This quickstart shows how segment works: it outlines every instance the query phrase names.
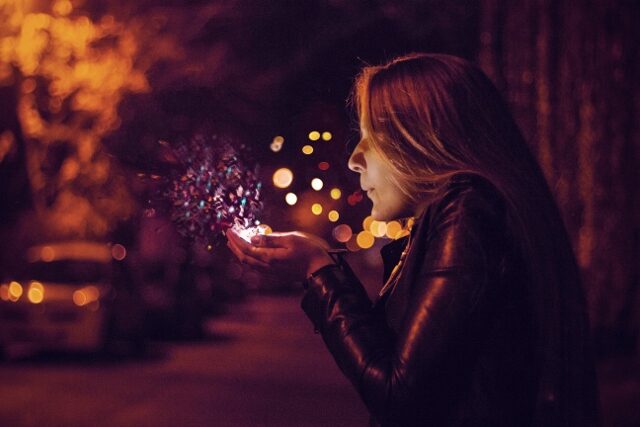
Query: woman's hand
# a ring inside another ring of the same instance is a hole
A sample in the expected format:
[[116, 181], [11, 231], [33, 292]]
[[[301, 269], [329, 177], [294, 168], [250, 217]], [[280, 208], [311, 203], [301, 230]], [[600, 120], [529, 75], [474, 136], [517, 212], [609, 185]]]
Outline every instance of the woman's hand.
[[274, 233], [267, 235], [261, 235], [253, 236], [250, 243], [246, 241], [232, 230], [228, 230], [226, 234], [228, 239], [227, 245], [238, 259], [242, 262], [263, 271], [275, 274], [285, 274], [293, 281], [306, 279], [312, 273], [324, 266], [334, 263], [327, 251], [329, 247], [326, 241], [316, 236], [300, 232]]

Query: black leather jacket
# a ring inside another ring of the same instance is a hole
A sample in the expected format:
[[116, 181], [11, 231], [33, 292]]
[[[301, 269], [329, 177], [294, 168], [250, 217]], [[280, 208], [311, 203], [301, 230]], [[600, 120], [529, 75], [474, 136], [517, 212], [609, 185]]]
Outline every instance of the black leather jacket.
[[[301, 306], [321, 335], [340, 368], [356, 388], [372, 416], [372, 425], [403, 426], [531, 426], [535, 410], [537, 386], [535, 353], [532, 347], [533, 324], [525, 289], [527, 279], [522, 259], [508, 230], [503, 200], [491, 185], [480, 179], [467, 179], [449, 184], [444, 196], [430, 206], [415, 225], [412, 232], [413, 243], [399, 282], [372, 305], [363, 287], [346, 264], [327, 266], [312, 275]], [[397, 260], [405, 241], [393, 241], [382, 250], [386, 277]]]

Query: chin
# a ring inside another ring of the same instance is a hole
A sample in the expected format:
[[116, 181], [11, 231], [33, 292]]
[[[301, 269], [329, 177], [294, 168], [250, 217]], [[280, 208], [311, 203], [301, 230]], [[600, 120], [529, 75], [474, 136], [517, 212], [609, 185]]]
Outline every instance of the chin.
[[390, 221], [397, 218], [395, 218], [387, 212], [382, 212], [374, 207], [371, 211], [371, 216], [373, 220], [380, 221]]

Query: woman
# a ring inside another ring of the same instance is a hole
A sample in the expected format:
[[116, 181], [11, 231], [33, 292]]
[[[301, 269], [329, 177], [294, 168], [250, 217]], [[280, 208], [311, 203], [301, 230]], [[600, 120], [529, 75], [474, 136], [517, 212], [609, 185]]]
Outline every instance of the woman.
[[243, 263], [306, 281], [307, 287], [301, 304], [343, 372], [354, 385], [372, 415], [372, 425], [397, 426], [588, 426], [597, 424], [597, 394], [588, 345], [588, 327], [578, 271], [563, 223], [543, 176], [497, 90], [480, 70], [460, 58], [437, 54], [411, 54], [381, 66], [366, 67], [355, 83], [354, 98], [360, 119], [361, 139], [349, 159], [349, 168], [360, 174], [361, 186], [373, 203], [372, 218], [382, 221], [404, 218], [415, 219], [409, 237], [389, 243], [382, 251], [386, 279], [378, 300], [372, 305], [364, 289], [346, 263], [332, 259], [323, 240], [297, 232], [254, 237], [250, 244], [229, 232], [229, 247]]

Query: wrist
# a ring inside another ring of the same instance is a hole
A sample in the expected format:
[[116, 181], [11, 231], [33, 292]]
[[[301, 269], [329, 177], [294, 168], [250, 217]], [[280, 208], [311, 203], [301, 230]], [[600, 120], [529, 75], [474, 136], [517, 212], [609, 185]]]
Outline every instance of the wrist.
[[306, 277], [310, 277], [313, 273], [326, 266], [335, 264], [334, 260], [328, 253], [323, 251], [324, 252], [316, 257], [312, 258], [307, 268]]

